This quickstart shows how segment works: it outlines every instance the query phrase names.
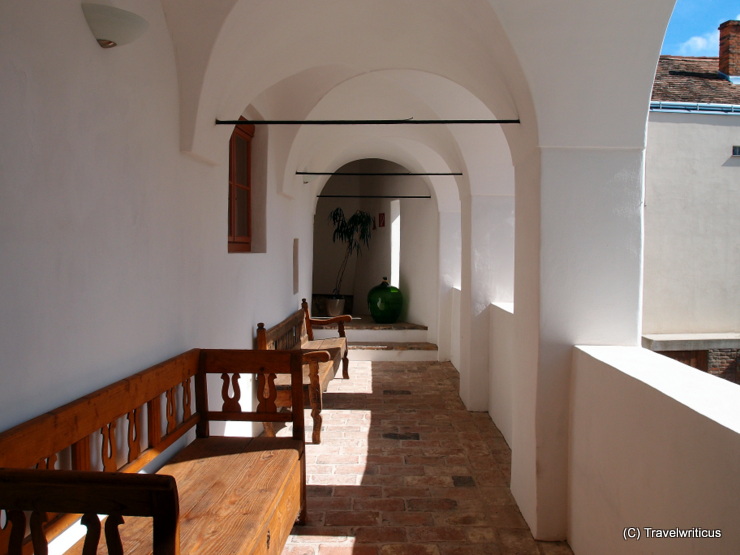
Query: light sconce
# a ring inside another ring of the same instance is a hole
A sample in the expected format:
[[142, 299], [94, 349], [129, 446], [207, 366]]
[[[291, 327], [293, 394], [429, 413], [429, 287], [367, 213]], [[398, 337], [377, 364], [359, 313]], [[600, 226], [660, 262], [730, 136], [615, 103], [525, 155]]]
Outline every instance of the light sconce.
[[82, 2], [81, 6], [88, 24], [94, 36], [102, 48], [108, 48], [129, 43], [140, 37], [147, 30], [148, 22], [143, 18], [136, 14], [110, 5], [92, 2]]

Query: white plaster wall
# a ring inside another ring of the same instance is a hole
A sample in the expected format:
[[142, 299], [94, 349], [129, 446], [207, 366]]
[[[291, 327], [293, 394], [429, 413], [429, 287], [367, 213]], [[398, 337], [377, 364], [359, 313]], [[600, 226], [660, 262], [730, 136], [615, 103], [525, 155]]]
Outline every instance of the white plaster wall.
[[473, 273], [480, 279], [481, 300], [498, 303], [512, 303], [514, 298], [514, 234], [515, 200], [513, 195], [500, 195], [492, 196], [482, 195], [474, 197], [475, 215], [474, 234], [482, 239], [483, 248], [474, 253], [473, 262]]
[[[0, 110], [3, 127], [0, 137], [0, 256], [3, 262], [0, 271], [0, 406], [1, 430], [191, 347], [250, 347], [257, 321], [276, 322], [298, 306], [300, 295], [292, 295], [292, 238], [311, 236], [310, 212], [303, 208], [308, 199], [289, 200], [275, 195], [275, 181], [268, 182], [267, 210], [270, 215], [265, 254], [226, 254], [227, 187], [226, 146], [231, 129], [220, 130], [222, 159], [214, 166], [202, 164], [180, 153], [178, 91], [174, 55], [161, 8], [157, 3], [133, 1], [128, 4], [151, 23], [148, 32], [137, 42], [109, 50], [100, 49], [90, 33], [78, 3], [49, 1], [0, 4], [0, 68], [3, 93]], [[300, 256], [309, 270], [301, 274], [301, 294], [310, 291], [310, 242], [303, 241]]]
[[740, 158], [731, 157], [732, 146], [740, 144], [740, 116], [681, 114], [651, 112], [649, 120], [646, 160], [646, 175], [644, 304], [643, 323], [645, 333], [698, 333], [740, 331], [740, 216]]
[[538, 512], [535, 418], [537, 399], [537, 379], [540, 356], [539, 331], [540, 307], [540, 262], [539, 258], [540, 238], [540, 159], [538, 150], [534, 149], [526, 155], [520, 154], [516, 162], [515, 173], [516, 200], [515, 209], [515, 226], [516, 248], [515, 254], [514, 348], [517, 355], [515, 362], [512, 434], [509, 444], [512, 450], [512, 466], [511, 489], [522, 513], [531, 528], [536, 530], [539, 523]]
[[461, 292], [458, 288], [451, 288], [449, 294], [449, 299], [451, 318], [451, 328], [450, 360], [456, 368], [460, 368], [461, 361], [460, 330], [460, 314]]
[[490, 340], [491, 350], [489, 372], [489, 406], [488, 411], [492, 419], [510, 445], [512, 440], [513, 430], [514, 378], [516, 365], [515, 338], [515, 330], [513, 308], [513, 303], [496, 303], [489, 308], [490, 322]]
[[537, 448], [536, 475], [541, 478], [538, 504], [535, 509], [547, 524], [539, 529], [540, 538], [555, 537], [565, 526], [565, 516], [562, 509], [566, 501], [566, 484], [562, 479], [567, 463], [566, 439], [571, 345], [579, 343], [639, 345], [641, 253], [642, 150], [637, 149], [543, 149], [540, 186], [540, 324], [536, 387], [535, 437]]
[[459, 298], [461, 278], [461, 214], [457, 212], [440, 211], [439, 216], [439, 265], [438, 302], [439, 306], [438, 317], [438, 332], [436, 338], [429, 337], [430, 342], [436, 340], [438, 347], [439, 360], [451, 360], [459, 369], [459, 350], [460, 346], [459, 325], [460, 321], [459, 308]]
[[[357, 268], [353, 285], [353, 289], [355, 293], [355, 313], [362, 314], [369, 314], [369, 308], [367, 302], [367, 295], [370, 289], [382, 282], [382, 278], [387, 276], [390, 280], [391, 259], [390, 199], [363, 199], [362, 207], [375, 218], [376, 226], [373, 232], [372, 247], [357, 260]], [[379, 217], [381, 213], [385, 214], [386, 224], [382, 227], [378, 226]]]
[[487, 410], [489, 404], [488, 393], [489, 343], [489, 318], [487, 311], [490, 304], [497, 301], [509, 302], [513, 299], [514, 229], [514, 198], [506, 196], [475, 195], [463, 199], [463, 252], [462, 273], [463, 283], [461, 311], [462, 348], [461, 373], [461, 396], [468, 410]]
[[439, 218], [435, 199], [401, 199], [401, 251], [399, 288], [404, 296], [404, 309], [402, 315], [403, 320], [428, 326], [428, 336], [432, 342], [437, 336], [438, 289], [439, 277]]
[[[569, 542], [575, 553], [619, 554], [623, 553], [680, 554], [697, 553], [732, 554], [740, 552], [740, 530], [737, 525], [737, 501], [740, 497], [740, 417], [737, 411], [740, 401], [740, 389], [732, 384], [638, 347], [579, 347], [574, 350], [574, 365], [571, 395], [568, 486], [569, 490]], [[646, 538], [644, 527], [664, 529], [690, 529], [721, 530], [722, 539]], [[638, 527], [642, 539], [625, 541], [623, 534], [626, 527]]]

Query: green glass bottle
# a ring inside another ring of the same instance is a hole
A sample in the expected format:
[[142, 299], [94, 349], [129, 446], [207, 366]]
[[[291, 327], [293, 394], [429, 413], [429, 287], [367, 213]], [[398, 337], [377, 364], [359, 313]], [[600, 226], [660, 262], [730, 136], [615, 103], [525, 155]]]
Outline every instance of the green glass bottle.
[[374, 287], [369, 291], [367, 299], [370, 312], [373, 319], [376, 323], [393, 323], [397, 321], [400, 315], [403, 305], [403, 295], [399, 289], [389, 284], [387, 277], [384, 277], [382, 283]]

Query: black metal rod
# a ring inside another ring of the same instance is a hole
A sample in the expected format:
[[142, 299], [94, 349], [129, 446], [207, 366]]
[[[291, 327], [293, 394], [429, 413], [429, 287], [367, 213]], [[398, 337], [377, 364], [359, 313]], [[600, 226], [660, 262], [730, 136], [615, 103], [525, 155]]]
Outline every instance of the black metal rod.
[[420, 125], [461, 124], [516, 124], [520, 123], [520, 119], [459, 119], [437, 120], [417, 120], [411, 118], [407, 119], [347, 120], [223, 120], [215, 119], [216, 125], [399, 125], [403, 124]]
[[379, 198], [402, 199], [430, 199], [432, 195], [339, 195], [324, 194], [316, 196], [319, 198]]
[[332, 176], [462, 176], [463, 172], [377, 172], [373, 173], [367, 172], [317, 172], [297, 171], [295, 175]]

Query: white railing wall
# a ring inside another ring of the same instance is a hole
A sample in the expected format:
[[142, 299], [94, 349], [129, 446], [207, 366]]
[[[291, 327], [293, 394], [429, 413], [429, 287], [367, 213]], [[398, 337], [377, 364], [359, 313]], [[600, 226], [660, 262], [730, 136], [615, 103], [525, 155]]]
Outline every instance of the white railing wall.
[[[571, 387], [569, 457], [569, 524], [568, 541], [576, 554], [653, 553], [657, 554], [710, 553], [740, 553], [740, 528], [737, 523], [740, 494], [740, 387], [639, 347], [592, 347], [575, 347]], [[663, 534], [690, 536], [681, 538], [657, 538]], [[721, 538], [691, 536], [710, 536], [718, 533]]]
[[514, 316], [513, 311], [513, 303], [497, 303], [489, 306], [490, 324], [489, 381], [489, 414], [510, 445], [512, 441], [514, 390], [514, 369], [516, 365]]
[[451, 323], [449, 349], [449, 359], [458, 370], [461, 366], [460, 343], [460, 316], [461, 294], [461, 290], [457, 288], [451, 288], [449, 296], [450, 298], [450, 305]]
[[[689, 553], [740, 554], [740, 527], [736, 526], [740, 495], [740, 387], [640, 347], [604, 346], [575, 346], [570, 388], [568, 471], [568, 541], [575, 554], [609, 554], [634, 553], [677, 554]], [[515, 388], [517, 360], [513, 306], [509, 304], [490, 305], [489, 414], [511, 446], [516, 402]]]

